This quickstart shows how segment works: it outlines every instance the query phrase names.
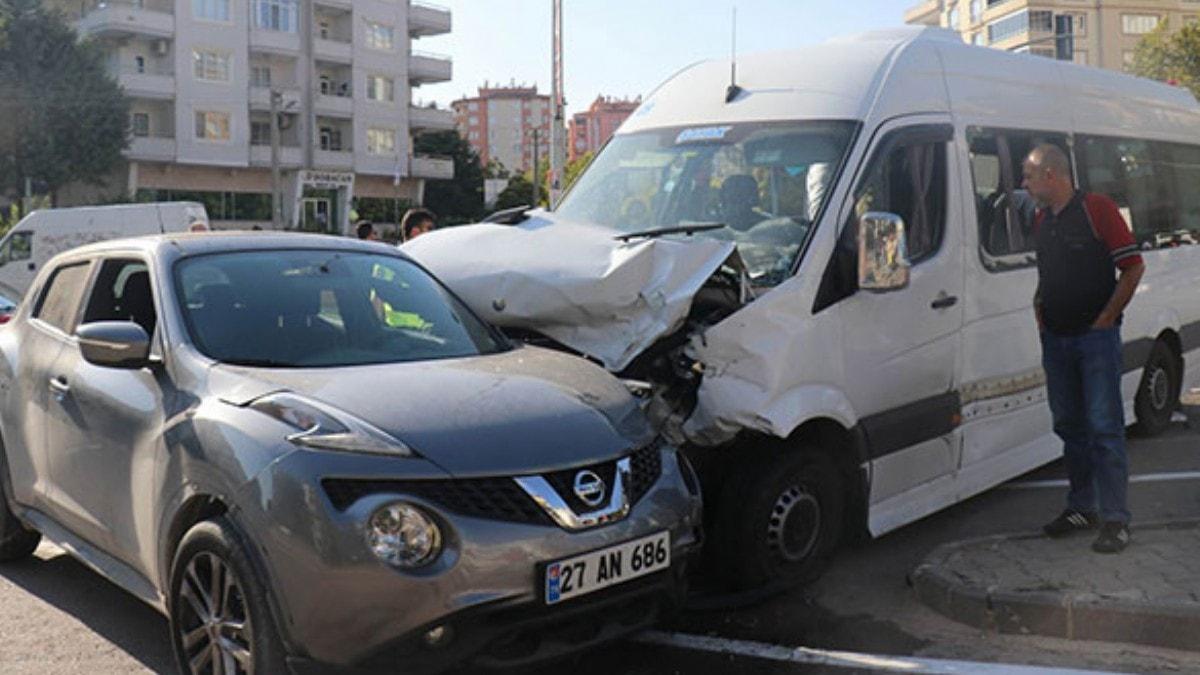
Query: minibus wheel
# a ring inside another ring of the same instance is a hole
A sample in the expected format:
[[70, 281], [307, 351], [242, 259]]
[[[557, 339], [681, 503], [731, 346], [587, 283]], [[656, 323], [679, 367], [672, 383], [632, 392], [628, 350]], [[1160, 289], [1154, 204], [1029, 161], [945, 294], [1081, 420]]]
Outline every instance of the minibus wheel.
[[733, 589], [744, 590], [773, 586], [789, 587], [814, 581], [824, 571], [841, 537], [845, 500], [841, 475], [829, 455], [813, 445], [806, 445], [794, 451], [750, 454], [723, 487], [714, 526], [713, 539], [708, 545], [715, 547], [722, 575]]
[[230, 675], [270, 675], [287, 672], [284, 650], [271, 616], [265, 583], [258, 575], [238, 534], [225, 518], [217, 517], [197, 524], [184, 535], [172, 565], [168, 601], [171, 640], [179, 671], [191, 675], [218, 671]]
[[1178, 406], [1181, 383], [1181, 378], [1178, 371], [1178, 363], [1170, 347], [1161, 340], [1155, 342], [1144, 368], [1135, 399], [1136, 431], [1143, 436], [1154, 436], [1162, 433], [1168, 428], [1172, 416]]

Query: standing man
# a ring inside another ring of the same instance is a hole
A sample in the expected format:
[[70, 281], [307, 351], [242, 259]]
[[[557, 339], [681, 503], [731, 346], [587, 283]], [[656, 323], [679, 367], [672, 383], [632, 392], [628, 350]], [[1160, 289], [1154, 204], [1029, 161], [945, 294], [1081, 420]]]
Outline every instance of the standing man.
[[1119, 330], [1122, 313], [1134, 294], [1145, 268], [1130, 230], [1112, 198], [1075, 191], [1066, 154], [1056, 146], [1043, 143], [1030, 152], [1023, 165], [1024, 185], [1040, 206], [1034, 220], [1039, 280], [1034, 306], [1041, 337], [1048, 392], [1055, 433], [1062, 439], [1070, 486], [1066, 510], [1042, 529], [1054, 538], [1101, 525], [1092, 549], [1102, 553], [1119, 553], [1129, 544], [1129, 514], [1127, 505], [1128, 465], [1120, 381], [1122, 373], [1122, 346]]
[[435, 227], [435, 216], [432, 211], [424, 208], [414, 208], [407, 210], [402, 219], [401, 225], [403, 241], [409, 241], [421, 235], [432, 231]]
[[363, 220], [358, 222], [356, 229], [357, 238], [361, 240], [375, 241], [380, 240], [371, 221]]

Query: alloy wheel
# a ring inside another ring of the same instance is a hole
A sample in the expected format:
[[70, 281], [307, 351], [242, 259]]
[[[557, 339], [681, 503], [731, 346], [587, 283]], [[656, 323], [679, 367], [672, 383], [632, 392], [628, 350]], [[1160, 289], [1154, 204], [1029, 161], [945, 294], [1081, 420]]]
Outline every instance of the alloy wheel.
[[180, 590], [180, 639], [192, 675], [253, 675], [254, 669], [252, 626], [244, 592], [232, 568], [218, 556], [209, 552], [200, 552], [188, 562]]

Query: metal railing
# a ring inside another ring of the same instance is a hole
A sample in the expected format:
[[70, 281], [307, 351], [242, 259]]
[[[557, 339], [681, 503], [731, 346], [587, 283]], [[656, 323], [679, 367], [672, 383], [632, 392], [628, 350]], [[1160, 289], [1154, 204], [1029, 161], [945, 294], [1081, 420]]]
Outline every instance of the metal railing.
[[107, 68], [110, 75], [138, 75], [159, 76], [174, 77], [174, 68], [165, 64], [148, 64], [140, 68], [134, 64], [121, 64]]
[[138, 9], [174, 15], [174, 3], [163, 0], [91, 0], [81, 3], [81, 13], [86, 14], [87, 12], [115, 7], [127, 9]]

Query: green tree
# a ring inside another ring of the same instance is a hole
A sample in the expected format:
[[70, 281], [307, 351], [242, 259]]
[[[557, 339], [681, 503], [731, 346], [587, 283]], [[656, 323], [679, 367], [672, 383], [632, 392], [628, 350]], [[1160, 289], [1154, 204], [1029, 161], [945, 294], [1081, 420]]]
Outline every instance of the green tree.
[[1195, 96], [1200, 97], [1200, 25], [1194, 24], [1185, 25], [1176, 31], [1171, 30], [1167, 21], [1163, 19], [1155, 30], [1143, 37], [1136, 47], [1131, 71], [1135, 74], [1188, 88]]
[[430, 180], [425, 184], [424, 206], [432, 210], [438, 215], [440, 224], [454, 224], [476, 221], [483, 216], [483, 171], [479, 156], [466, 140], [455, 130], [421, 134], [414, 139], [414, 151], [418, 154], [436, 155], [452, 158], [454, 163], [454, 178], [450, 180]]
[[494, 207], [496, 211], [521, 206], [530, 206], [533, 202], [533, 185], [526, 174], [518, 174], [510, 178], [508, 185], [498, 196]]
[[115, 80], [106, 73], [100, 49], [94, 44], [77, 42], [77, 35], [59, 13], [49, 10], [38, 0], [0, 0], [0, 101], [0, 190], [19, 198], [24, 192], [27, 179], [37, 184], [54, 198], [59, 187], [78, 181], [96, 184], [121, 163], [121, 151], [128, 146], [129, 102]]

